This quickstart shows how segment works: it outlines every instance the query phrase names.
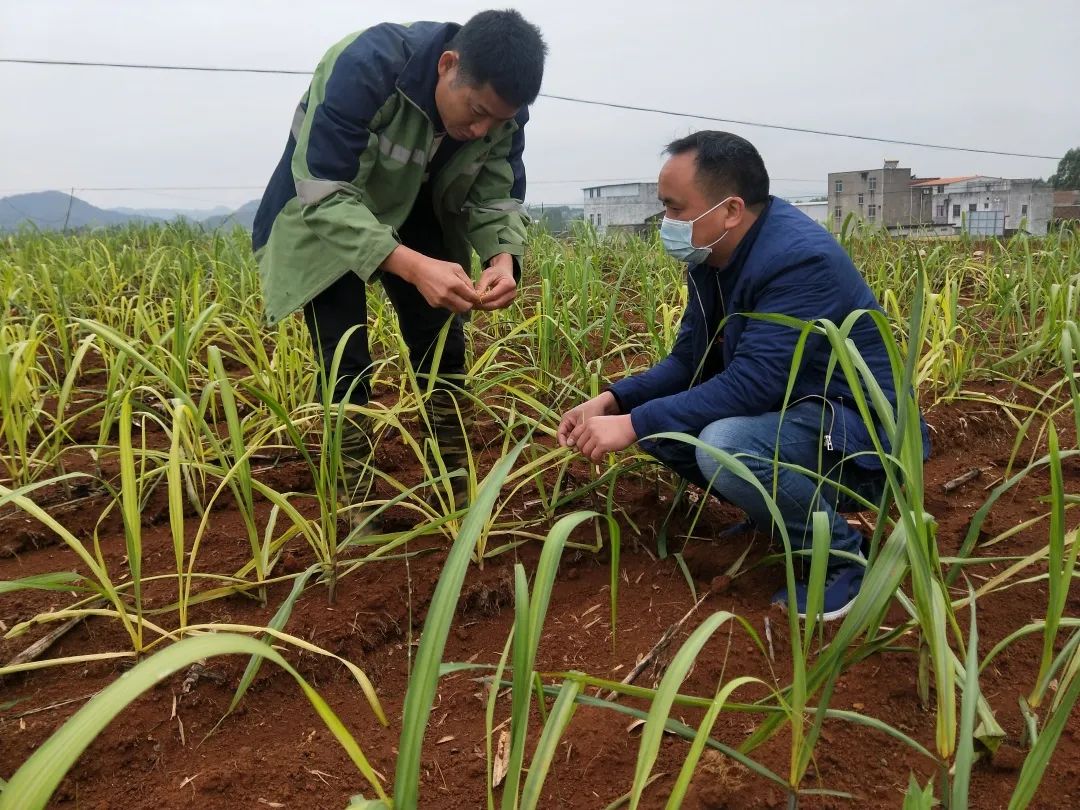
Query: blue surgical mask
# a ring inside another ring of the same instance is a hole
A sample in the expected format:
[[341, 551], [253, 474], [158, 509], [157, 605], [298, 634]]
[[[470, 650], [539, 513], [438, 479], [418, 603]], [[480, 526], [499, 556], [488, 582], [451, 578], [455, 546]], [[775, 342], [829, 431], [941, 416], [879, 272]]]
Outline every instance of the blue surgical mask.
[[722, 206], [732, 198], [728, 197], [708, 210], [692, 220], [679, 220], [671, 219], [665, 216], [662, 221], [660, 235], [665, 251], [674, 258], [692, 265], [701, 264], [711, 253], [713, 247], [727, 235], [727, 230], [717, 239], [708, 245], [697, 247], [692, 244], [693, 224], [716, 209]]

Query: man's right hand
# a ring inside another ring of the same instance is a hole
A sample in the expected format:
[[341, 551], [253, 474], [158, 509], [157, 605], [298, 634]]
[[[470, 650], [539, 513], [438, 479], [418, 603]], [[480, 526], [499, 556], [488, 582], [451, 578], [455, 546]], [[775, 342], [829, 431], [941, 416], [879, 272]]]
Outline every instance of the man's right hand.
[[559, 425], [557, 437], [561, 447], [576, 447], [576, 440], [582, 432], [586, 421], [594, 416], [616, 415], [620, 413], [618, 404], [611, 392], [605, 391], [599, 395], [571, 409], [564, 414]]
[[459, 264], [431, 258], [400, 244], [383, 262], [382, 269], [403, 279], [416, 287], [430, 306], [447, 309], [455, 313], [465, 313], [480, 303], [479, 296], [468, 275]]

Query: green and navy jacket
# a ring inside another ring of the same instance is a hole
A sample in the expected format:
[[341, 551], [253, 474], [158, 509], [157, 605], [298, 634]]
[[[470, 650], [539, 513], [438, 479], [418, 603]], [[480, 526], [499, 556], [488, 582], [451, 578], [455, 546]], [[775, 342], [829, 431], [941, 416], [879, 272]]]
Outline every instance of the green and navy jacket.
[[469, 269], [473, 250], [483, 262], [500, 253], [523, 256], [527, 218], [524, 213], [525, 173], [522, 158], [527, 108], [523, 107], [514, 120], [496, 126], [483, 138], [458, 145], [433, 176], [427, 176], [440, 120], [434, 100], [438, 60], [460, 27], [452, 23], [418, 22], [406, 25], [383, 23], [347, 37], [327, 51], [295, 113], [287, 144], [257, 211], [252, 238], [264, 291], [266, 320], [272, 325], [313, 298], [350, 270], [368, 281], [401, 240], [398, 231], [412, 212], [422, 187], [429, 190], [435, 219], [442, 232], [443, 255]]

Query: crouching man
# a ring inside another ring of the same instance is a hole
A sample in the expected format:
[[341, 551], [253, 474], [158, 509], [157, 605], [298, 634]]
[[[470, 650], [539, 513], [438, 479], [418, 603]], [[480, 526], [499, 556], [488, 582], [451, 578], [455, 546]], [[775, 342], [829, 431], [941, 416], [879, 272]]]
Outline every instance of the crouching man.
[[[855, 408], [853, 393], [839, 367], [829, 376], [830, 345], [824, 336], [811, 334], [804, 348], [788, 407], [781, 412], [800, 333], [790, 326], [751, 317], [752, 313], [785, 315], [804, 321], [827, 319], [839, 324], [856, 310], [880, 310], [878, 302], [848, 255], [826, 230], [788, 203], [769, 195], [769, 176], [756, 147], [737, 135], [705, 130], [672, 142], [659, 177], [659, 197], [666, 210], [660, 236], [667, 253], [688, 265], [688, 301], [671, 354], [651, 369], [622, 380], [562, 416], [558, 440], [593, 461], [638, 442], [645, 451], [682, 476], [743, 510], [757, 529], [768, 533], [774, 521], [758, 488], [719, 466], [711, 454], [689, 443], [648, 437], [665, 432], [680, 432], [740, 458], [768, 493], [773, 493], [794, 550], [810, 548], [812, 513], [825, 512], [831, 525], [831, 551], [829, 565], [825, 585], [823, 619], [832, 620], [847, 614], [861, 586], [864, 570], [861, 555], [862, 536], [839, 513], [857, 508], [836, 484], [873, 501], [882, 497], [886, 479], [869, 432]], [[896, 393], [887, 352], [871, 316], [859, 317], [849, 336], [895, 409]], [[806, 613], [806, 582], [798, 583], [794, 601], [801, 616]], [[773, 595], [773, 603], [790, 604], [786, 587]], [[795, 471], [794, 466], [819, 473], [825, 480]], [[923, 424], [924, 448], [930, 448]]]

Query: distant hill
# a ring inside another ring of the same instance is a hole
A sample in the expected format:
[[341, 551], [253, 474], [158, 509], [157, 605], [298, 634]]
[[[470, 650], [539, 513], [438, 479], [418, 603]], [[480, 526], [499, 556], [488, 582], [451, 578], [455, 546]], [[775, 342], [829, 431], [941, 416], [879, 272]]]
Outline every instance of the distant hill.
[[168, 208], [141, 208], [117, 207], [109, 210], [133, 216], [149, 217], [164, 220], [171, 220], [179, 218], [183, 218], [193, 222], [201, 222], [213, 216], [227, 215], [233, 210], [227, 206], [219, 205], [212, 208], [202, 209]]
[[252, 200], [231, 213], [209, 217], [203, 220], [203, 226], [209, 229], [230, 228], [239, 225], [248, 231], [252, 230], [255, 216], [261, 200]]
[[251, 231], [259, 200], [250, 201], [234, 211], [225, 206], [219, 206], [209, 209], [181, 209], [159, 208], [141, 209], [126, 207], [105, 210], [62, 191], [46, 191], [16, 195], [0, 199], [0, 232], [11, 232], [23, 227], [35, 227], [41, 230], [73, 230], [104, 227], [114, 227], [137, 223], [161, 223], [182, 218], [210, 229], [224, 228], [229, 229], [238, 225]]
[[[212, 209], [130, 208], [103, 209], [62, 191], [45, 191], [0, 198], [0, 232], [14, 231], [22, 227], [35, 227], [42, 230], [78, 229], [121, 226], [134, 223], [162, 223], [182, 218], [210, 230], [229, 229], [239, 226], [251, 232], [260, 200], [251, 200], [232, 212], [227, 206], [218, 206]], [[531, 205], [527, 207], [530, 216], [544, 225], [553, 233], [566, 233], [573, 221], [583, 219], [583, 209], [579, 207]]]
[[80, 199], [58, 191], [46, 191], [16, 195], [0, 199], [0, 231], [11, 231], [23, 226], [33, 226], [43, 230], [75, 229], [124, 225], [133, 222], [156, 222], [157, 218], [99, 208]]

